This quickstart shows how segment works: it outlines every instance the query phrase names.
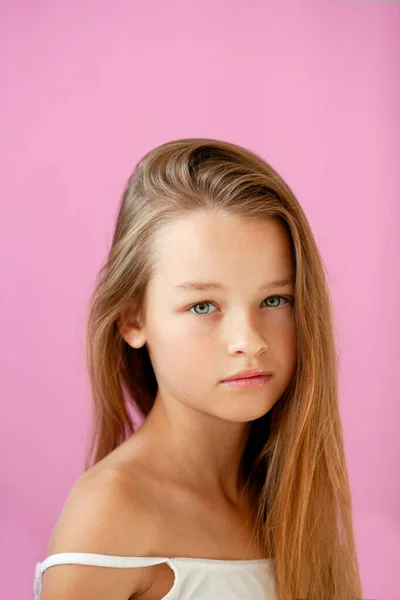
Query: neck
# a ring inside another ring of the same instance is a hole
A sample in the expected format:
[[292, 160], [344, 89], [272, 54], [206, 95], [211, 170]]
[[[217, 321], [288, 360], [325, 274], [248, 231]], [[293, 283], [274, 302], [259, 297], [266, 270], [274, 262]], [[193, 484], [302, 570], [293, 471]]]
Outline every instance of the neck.
[[157, 395], [153, 408], [143, 424], [135, 435], [142, 438], [142, 442], [146, 445], [154, 467], [162, 473], [181, 485], [204, 494], [220, 494], [234, 504], [241, 500], [245, 478], [242, 465], [242, 459], [250, 429], [250, 423], [228, 422], [194, 409], [176, 401], [166, 403]]

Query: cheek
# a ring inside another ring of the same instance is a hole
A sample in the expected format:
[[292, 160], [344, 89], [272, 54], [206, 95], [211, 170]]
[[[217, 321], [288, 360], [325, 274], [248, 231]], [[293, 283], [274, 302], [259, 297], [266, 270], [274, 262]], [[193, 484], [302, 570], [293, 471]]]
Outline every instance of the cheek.
[[212, 379], [212, 372], [211, 367], [214, 361], [201, 344], [196, 340], [182, 340], [176, 335], [169, 346], [164, 346], [157, 356], [157, 361], [159, 365], [158, 373], [159, 379], [165, 389], [173, 390], [189, 402], [199, 395], [201, 398], [204, 394], [204, 390]]
[[204, 372], [213, 361], [212, 352], [215, 346], [210, 335], [201, 335], [198, 328], [178, 326], [166, 328], [165, 325], [158, 327], [154, 327], [153, 331], [149, 333], [149, 343], [153, 364], [157, 364], [161, 371], [166, 374], [172, 375], [178, 373], [183, 376], [193, 378]]
[[289, 319], [283, 320], [276, 324], [273, 333], [270, 337], [271, 349], [287, 361], [291, 362], [296, 359], [297, 351], [297, 329], [294, 316]]
[[285, 341], [285, 353], [286, 361], [292, 373], [295, 368], [297, 360], [297, 331], [296, 324], [294, 323], [286, 330]]

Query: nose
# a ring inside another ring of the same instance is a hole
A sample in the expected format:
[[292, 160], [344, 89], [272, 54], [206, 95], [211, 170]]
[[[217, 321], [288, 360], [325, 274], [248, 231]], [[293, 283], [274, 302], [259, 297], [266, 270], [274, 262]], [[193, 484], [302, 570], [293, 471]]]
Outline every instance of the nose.
[[240, 320], [236, 318], [227, 325], [228, 332], [228, 353], [231, 355], [242, 354], [246, 354], [250, 356], [255, 356], [263, 352], [268, 348], [268, 344], [260, 328], [253, 324], [249, 318], [245, 318]]

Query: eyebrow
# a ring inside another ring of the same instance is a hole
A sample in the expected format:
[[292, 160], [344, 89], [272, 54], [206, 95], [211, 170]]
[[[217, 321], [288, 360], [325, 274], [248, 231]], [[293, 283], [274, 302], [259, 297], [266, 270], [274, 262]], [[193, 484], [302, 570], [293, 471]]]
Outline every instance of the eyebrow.
[[[210, 282], [198, 280], [194, 280], [192, 281], [188, 281], [175, 286], [174, 285], [174, 289], [181, 291], [205, 291], [211, 289], [215, 289], [226, 290], [225, 286], [217, 282]], [[280, 279], [275, 280], [262, 284], [259, 288], [259, 290], [275, 288], [279, 287], [283, 287], [294, 283], [293, 277], [288, 277]]]

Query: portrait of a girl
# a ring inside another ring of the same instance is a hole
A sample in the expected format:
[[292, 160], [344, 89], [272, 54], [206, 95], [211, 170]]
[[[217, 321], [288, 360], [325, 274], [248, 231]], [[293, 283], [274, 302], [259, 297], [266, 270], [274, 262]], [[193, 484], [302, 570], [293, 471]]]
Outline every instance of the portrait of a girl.
[[169, 141], [147, 152], [134, 168], [124, 190], [109, 251], [92, 293], [87, 330], [86, 356], [93, 401], [93, 425], [85, 472], [74, 484], [55, 527], [46, 556], [35, 566], [35, 600], [245, 600], [348, 600], [362, 596], [352, 517], [352, 505], [338, 397], [338, 360], [327, 271], [303, 209], [287, 183], [265, 159], [240, 145], [213, 139], [193, 138]]

